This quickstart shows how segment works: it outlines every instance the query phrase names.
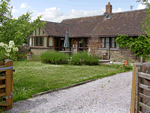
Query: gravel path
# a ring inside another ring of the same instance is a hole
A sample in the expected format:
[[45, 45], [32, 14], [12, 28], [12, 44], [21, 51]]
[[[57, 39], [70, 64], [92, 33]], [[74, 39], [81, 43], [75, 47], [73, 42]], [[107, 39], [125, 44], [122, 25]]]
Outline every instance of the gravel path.
[[68, 89], [55, 92], [32, 98], [14, 103], [13, 108], [10, 110], [6, 112], [8, 113], [19, 113], [23, 112], [30, 113], [130, 113], [131, 90], [132, 84], [132, 72], [130, 71], [131, 72], [119, 73], [119, 74], [108, 77], [101, 79], [88, 83]]

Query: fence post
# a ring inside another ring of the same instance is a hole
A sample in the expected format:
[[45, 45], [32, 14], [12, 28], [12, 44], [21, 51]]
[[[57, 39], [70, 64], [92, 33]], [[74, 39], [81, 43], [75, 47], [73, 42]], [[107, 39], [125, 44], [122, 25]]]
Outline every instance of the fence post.
[[130, 113], [135, 113], [135, 108], [134, 110], [135, 106], [135, 88], [136, 74], [136, 64], [134, 64], [133, 67], [133, 72], [132, 81], [132, 85], [131, 98], [131, 102]]

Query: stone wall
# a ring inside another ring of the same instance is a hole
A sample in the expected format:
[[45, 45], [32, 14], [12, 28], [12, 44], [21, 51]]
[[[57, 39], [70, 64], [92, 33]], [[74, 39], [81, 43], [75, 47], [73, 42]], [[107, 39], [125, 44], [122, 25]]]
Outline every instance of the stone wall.
[[[138, 56], [136, 61], [136, 57], [134, 53], [135, 52], [132, 52], [127, 49], [111, 49], [110, 52], [110, 60], [114, 61], [115, 62], [121, 62], [125, 60], [129, 61], [130, 62], [138, 62], [139, 60]], [[103, 59], [109, 59], [109, 50], [107, 49], [108, 50], [98, 49], [95, 51], [96, 56], [97, 56]]]
[[49, 50], [54, 50], [54, 48], [42, 49], [44, 48], [33, 48], [35, 49], [31, 49], [31, 51], [34, 55], [38, 55], [42, 52]]
[[138, 62], [139, 58], [138, 57], [136, 61], [136, 56], [134, 52], [132, 52], [127, 49], [121, 49], [119, 50], [111, 50], [110, 55], [110, 57], [111, 55], [110, 60], [115, 61], [121, 61], [119, 62], [126, 60], [130, 62]]

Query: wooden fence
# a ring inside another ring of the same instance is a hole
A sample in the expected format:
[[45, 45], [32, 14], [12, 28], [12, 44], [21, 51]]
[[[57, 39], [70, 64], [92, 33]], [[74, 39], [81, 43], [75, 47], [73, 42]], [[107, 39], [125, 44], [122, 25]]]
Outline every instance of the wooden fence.
[[135, 64], [133, 67], [133, 73], [132, 84], [131, 101], [130, 113], [150, 113], [150, 63], [146, 63], [144, 64]]
[[13, 61], [11, 60], [5, 60], [5, 62], [0, 62], [0, 99], [1, 97], [0, 102], [0, 109], [5, 110], [11, 109], [13, 105]]

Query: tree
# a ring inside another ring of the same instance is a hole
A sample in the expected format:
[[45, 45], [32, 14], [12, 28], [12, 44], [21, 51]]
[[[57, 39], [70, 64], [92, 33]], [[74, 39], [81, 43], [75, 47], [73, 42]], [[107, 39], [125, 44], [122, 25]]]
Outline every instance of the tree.
[[[142, 25], [142, 29], [148, 36], [149, 37], [144, 39], [147, 40], [150, 44], [150, 37], [149, 39], [150, 33], [150, 3], [149, 5], [148, 0], [137, 0], [136, 2], [141, 2], [142, 1], [142, 3], [140, 4], [146, 5], [146, 8], [145, 8], [147, 16], [146, 17], [142, 23], [141, 21]], [[143, 57], [145, 57], [144, 55]], [[148, 49], [148, 51], [149, 51], [149, 50]], [[142, 59], [143, 59], [143, 58], [142, 57]]]
[[141, 2], [142, 1], [142, 3], [140, 4], [146, 5], [146, 9], [145, 7], [146, 12], [146, 16], [143, 22], [141, 22], [142, 24], [142, 29], [149, 37], [150, 35], [150, 3], [149, 5], [148, 0], [137, 0], [136, 2]]
[[[0, 21], [2, 24], [2, 26], [0, 26], [0, 42], [4, 42], [4, 43], [8, 44], [10, 40], [14, 40], [16, 46], [17, 45], [21, 45], [26, 42], [26, 39], [30, 34], [31, 33], [36, 29], [34, 28], [44, 27], [44, 24], [47, 22], [40, 22], [40, 18], [42, 17], [41, 15], [37, 17], [37, 19], [32, 22], [30, 22], [31, 18], [32, 11], [30, 14], [30, 12], [26, 12], [26, 14], [24, 14], [18, 17], [18, 19], [14, 19], [10, 18], [13, 16], [9, 13], [9, 9], [11, 8], [8, 7], [10, 0], [4, 0], [6, 1], [1, 0], [0, 9], [0, 14], [1, 12], [2, 16], [0, 16]], [[5, 16], [8, 12], [9, 17]]]

